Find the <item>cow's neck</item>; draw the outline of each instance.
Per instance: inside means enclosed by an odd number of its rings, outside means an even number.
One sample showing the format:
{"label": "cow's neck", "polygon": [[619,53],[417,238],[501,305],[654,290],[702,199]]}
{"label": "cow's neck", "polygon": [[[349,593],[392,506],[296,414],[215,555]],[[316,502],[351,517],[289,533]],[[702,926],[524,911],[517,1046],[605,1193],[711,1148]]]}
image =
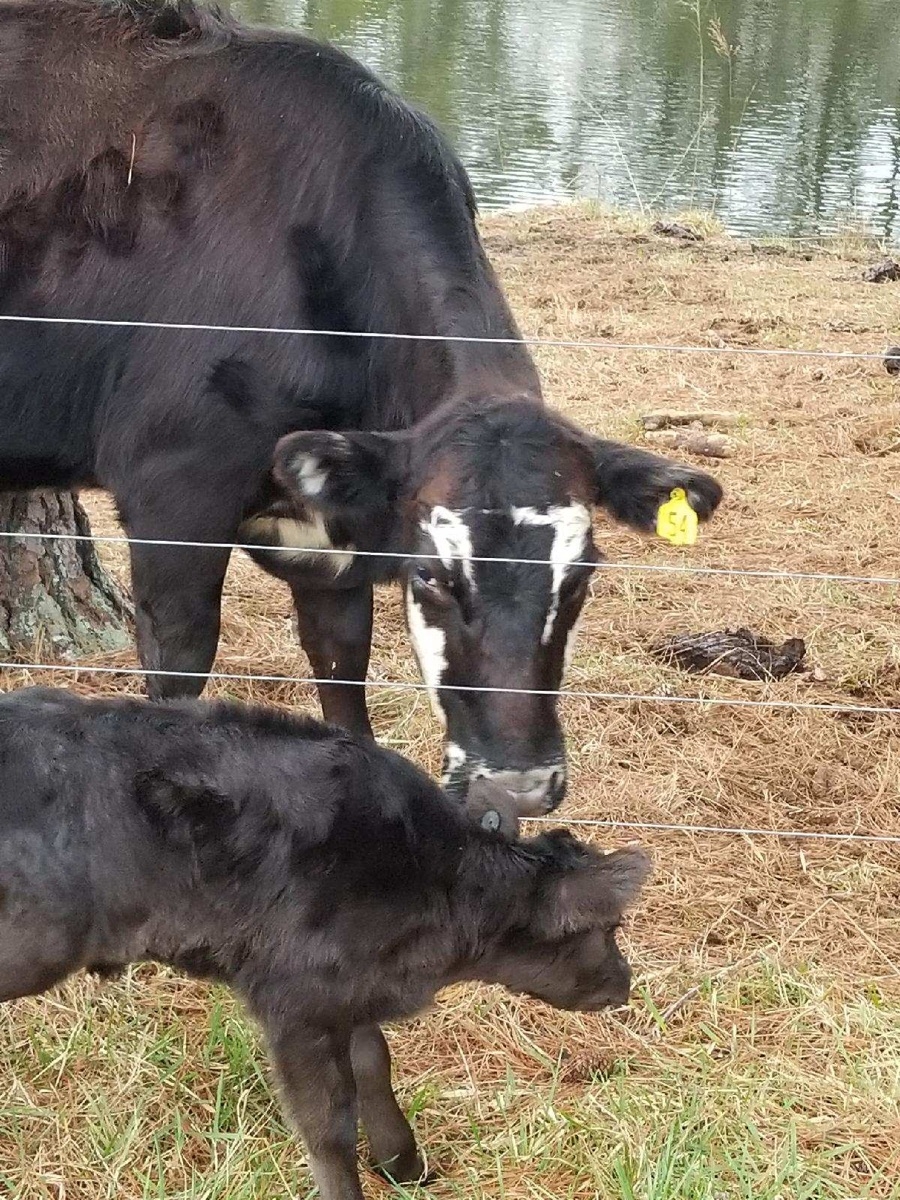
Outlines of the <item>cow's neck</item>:
{"label": "cow's neck", "polygon": [[397,223],[399,209],[403,214],[401,227],[417,236],[398,237],[394,227],[380,229],[376,240],[391,250],[381,258],[382,268],[370,281],[372,304],[366,317],[397,333],[446,336],[447,341],[384,341],[372,347],[374,375],[387,402],[383,404],[394,428],[413,425],[453,397],[531,398],[540,403],[542,391],[536,369],[467,211],[448,194],[441,193],[439,205],[425,204],[410,195],[394,193],[385,208]]}
{"label": "cow's neck", "polygon": [[[373,427],[398,429],[412,427],[449,402],[470,402],[474,400],[527,399],[542,404],[542,393],[536,369],[526,347],[518,344],[455,341],[439,342],[401,342],[385,341],[372,351],[377,357],[376,376],[381,382]],[[510,317],[509,326],[500,331],[457,332],[469,328],[474,322],[447,318],[447,314],[434,310],[426,331],[451,337],[500,338],[518,339],[520,335]],[[425,322],[421,319],[415,323],[425,332]]]}

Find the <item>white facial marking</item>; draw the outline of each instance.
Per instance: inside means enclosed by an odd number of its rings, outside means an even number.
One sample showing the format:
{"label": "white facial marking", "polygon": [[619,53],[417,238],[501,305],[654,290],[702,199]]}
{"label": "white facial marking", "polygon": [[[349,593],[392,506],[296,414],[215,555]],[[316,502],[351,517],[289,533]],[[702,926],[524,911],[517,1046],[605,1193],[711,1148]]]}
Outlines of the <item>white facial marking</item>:
{"label": "white facial marking", "polygon": [[273,551],[286,561],[298,563],[307,561],[330,571],[334,576],[338,576],[350,568],[354,561],[353,548],[323,555],[316,554],[317,549],[334,549],[321,514],[314,513],[310,521],[304,522],[293,519],[261,516],[243,522],[239,530],[240,538],[252,544],[259,538],[269,538],[274,542]]}
{"label": "white facial marking", "polygon": [[422,608],[413,595],[411,587],[407,584],[406,593],[406,605],[408,625],[411,639],[434,713],[442,725],[446,726],[446,717],[440,702],[439,686],[447,663],[445,654],[446,640],[442,629],[427,624]]}
{"label": "white facial marking", "polygon": [[432,541],[438,556],[445,567],[450,571],[454,560],[459,560],[462,571],[470,585],[474,587],[474,578],[472,566],[473,547],[470,529],[458,512],[442,506],[436,506],[430,510],[428,518],[420,522],[420,528]]}
{"label": "white facial marking", "polygon": [[559,607],[560,590],[567,570],[571,563],[579,560],[584,551],[585,542],[591,526],[590,510],[584,504],[573,502],[567,505],[549,506],[544,512],[532,507],[515,507],[510,510],[515,524],[534,526],[553,526],[554,533],[550,556],[552,574],[551,585],[551,598],[540,643],[544,646],[550,641]]}
{"label": "white facial marking", "polygon": [[462,747],[451,741],[446,744],[444,759],[444,770],[442,776],[442,780],[445,785],[450,782],[453,775],[465,766],[468,757],[466,752]]}
{"label": "white facial marking", "polygon": [[323,490],[327,477],[327,472],[322,467],[320,459],[313,454],[298,455],[293,464],[297,468],[299,489],[304,496],[311,497],[318,496]]}

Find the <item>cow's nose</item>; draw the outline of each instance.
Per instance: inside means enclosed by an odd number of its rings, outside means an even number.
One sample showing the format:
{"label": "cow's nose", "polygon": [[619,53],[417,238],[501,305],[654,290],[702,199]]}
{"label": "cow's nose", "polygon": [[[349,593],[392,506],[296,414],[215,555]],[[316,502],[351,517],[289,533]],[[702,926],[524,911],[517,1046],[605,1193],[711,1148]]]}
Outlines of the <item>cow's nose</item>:
{"label": "cow's nose", "polygon": [[540,815],[551,811],[559,805],[565,795],[566,773],[563,765],[557,763],[520,770],[487,770],[482,773],[510,793],[514,799],[520,816]]}

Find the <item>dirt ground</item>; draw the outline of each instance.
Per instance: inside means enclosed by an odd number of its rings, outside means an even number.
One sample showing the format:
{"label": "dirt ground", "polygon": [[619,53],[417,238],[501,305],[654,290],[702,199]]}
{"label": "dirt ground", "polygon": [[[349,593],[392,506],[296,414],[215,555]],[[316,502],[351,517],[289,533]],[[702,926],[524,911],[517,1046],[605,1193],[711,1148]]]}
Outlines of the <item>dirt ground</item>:
{"label": "dirt ground", "polygon": [[[900,1197],[900,847],[728,835],[598,830],[591,836],[608,847],[636,837],[653,851],[656,874],[626,934],[638,981],[631,1013],[606,1017],[567,1016],[484,989],[456,990],[411,1028],[392,1033],[399,1089],[442,1176],[426,1195],[505,1197]],[[273,1108],[258,1049],[226,996],[144,967],[116,988],[81,981],[0,1014],[0,1059],[15,1081],[0,1109],[0,1180],[17,1200],[111,1197],[222,1197],[305,1195],[309,1179]],[[597,541],[612,563],[693,565],[900,577],[900,380],[875,361],[547,348],[536,350],[549,402],[599,435],[641,443],[640,414],[657,410],[726,410],[741,414],[732,457],[711,464],[727,490],[721,513],[691,549],[676,549],[597,520]],[[487,219],[485,238],[524,331],[535,336],[710,347],[810,348],[878,353],[900,341],[900,284],[861,281],[878,248],[851,237],[822,246],[734,242],[707,225],[703,242],[683,243],[650,233],[649,222],[582,209],[557,209]],[[900,724],[890,715],[569,698],[562,702],[572,762],[571,794],[560,817],[900,835]],[[900,641],[897,585],[650,573],[625,567],[597,573],[566,687],[578,690],[900,707]],[[218,671],[303,676],[310,671],[292,636],[288,594],[238,556],[228,579]],[[806,638],[810,670],[767,684],[689,675],[654,661],[647,648],[658,636],[740,625],[775,639]],[[380,688],[369,695],[379,737],[433,770],[439,765],[439,732],[421,693]],[[380,595],[371,678],[416,679],[396,593]],[[212,693],[314,709],[313,694],[303,684],[222,682]],[[83,671],[70,683],[83,691],[138,690],[136,679],[110,680]],[[89,497],[95,533],[116,532],[107,500]],[[108,547],[105,560],[124,571],[122,547]],[[103,662],[134,666],[133,656]]]}

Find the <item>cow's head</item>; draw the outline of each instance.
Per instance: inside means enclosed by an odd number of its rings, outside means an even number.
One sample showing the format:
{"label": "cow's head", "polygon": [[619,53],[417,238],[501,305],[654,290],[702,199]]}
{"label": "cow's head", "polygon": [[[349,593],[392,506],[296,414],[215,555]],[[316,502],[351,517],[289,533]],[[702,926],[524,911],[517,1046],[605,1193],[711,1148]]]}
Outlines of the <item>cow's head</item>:
{"label": "cow's head", "polygon": [[658,507],[676,486],[683,487],[701,519],[709,517],[721,500],[721,487],[708,475],[634,448],[595,439],[547,409],[526,400],[447,404],[408,431],[396,434],[301,432],[283,437],[276,450],[274,474],[306,515],[322,529],[341,528],[341,545],[404,553],[401,572],[410,637],[436,713],[445,727],[444,785],[461,796],[474,778],[491,777],[515,794],[522,814],[552,810],[565,795],[566,769],[563,736],[552,693],[559,688],[597,554],[592,535],[592,510],[598,505],[638,530],[653,530]]}

